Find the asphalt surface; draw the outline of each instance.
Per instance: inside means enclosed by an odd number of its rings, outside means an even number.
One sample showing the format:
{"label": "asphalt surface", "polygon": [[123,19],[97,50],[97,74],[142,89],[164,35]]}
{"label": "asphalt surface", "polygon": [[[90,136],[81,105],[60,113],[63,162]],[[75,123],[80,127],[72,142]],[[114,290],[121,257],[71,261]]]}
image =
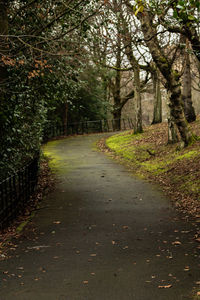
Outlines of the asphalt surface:
{"label": "asphalt surface", "polygon": [[185,221],[172,209],[169,201],[156,187],[137,179],[126,169],[103,154],[95,150],[93,144],[101,136],[97,135],[73,137],[49,143],[45,146],[44,151],[53,157],[52,165],[58,179],[57,187],[45,198],[31,223],[26,228],[21,238],[13,242],[13,247],[10,251],[10,259],[0,262],[0,300],[150,300],[171,300],[192,299],[193,287],[198,286],[196,282],[200,280],[198,246],[194,239],[194,234],[198,230],[198,226]]}

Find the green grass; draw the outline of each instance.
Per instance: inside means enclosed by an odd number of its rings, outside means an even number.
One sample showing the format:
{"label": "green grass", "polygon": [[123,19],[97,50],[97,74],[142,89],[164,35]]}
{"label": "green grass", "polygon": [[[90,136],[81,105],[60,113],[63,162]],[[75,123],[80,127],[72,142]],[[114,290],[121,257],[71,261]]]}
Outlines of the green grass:
{"label": "green grass", "polygon": [[[144,133],[135,135],[130,132],[120,133],[110,137],[106,141],[106,146],[114,153],[116,158],[127,165],[133,170],[134,174],[139,176],[141,178],[154,180],[157,182],[161,175],[162,177],[161,182],[167,182],[171,189],[185,194],[190,196],[194,195],[195,199],[200,196],[200,171],[196,165],[200,160],[199,141],[181,150],[177,151],[177,145],[167,145],[166,134],[166,128],[162,125],[155,125],[146,129]],[[199,126],[196,121],[196,126]]]}

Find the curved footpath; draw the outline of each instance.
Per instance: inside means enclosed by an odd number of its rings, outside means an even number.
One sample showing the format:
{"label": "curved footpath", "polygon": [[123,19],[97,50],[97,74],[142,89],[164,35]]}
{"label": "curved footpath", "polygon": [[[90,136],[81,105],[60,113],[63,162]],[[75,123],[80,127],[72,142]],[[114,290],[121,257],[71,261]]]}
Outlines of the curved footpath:
{"label": "curved footpath", "polygon": [[128,170],[94,149],[94,142],[102,136],[98,135],[73,137],[48,143],[45,147],[45,152],[53,157],[54,170],[59,180],[56,189],[42,202],[41,206],[33,220],[26,228],[24,234],[17,242],[17,247],[13,246],[12,255],[10,259],[0,262],[1,276],[0,300],[149,300],[174,300],[191,299],[192,287],[197,286],[200,274],[197,244],[194,240],[194,234],[197,229],[195,225],[181,220],[172,209],[168,200],[152,185],[134,178]]}

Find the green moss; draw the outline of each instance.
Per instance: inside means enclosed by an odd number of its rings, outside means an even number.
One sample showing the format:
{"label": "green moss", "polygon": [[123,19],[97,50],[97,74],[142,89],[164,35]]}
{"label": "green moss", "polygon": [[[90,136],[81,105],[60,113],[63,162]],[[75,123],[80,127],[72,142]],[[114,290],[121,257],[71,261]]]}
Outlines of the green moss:
{"label": "green moss", "polygon": [[142,138],[142,134],[138,134],[140,133],[134,135],[129,133],[127,134],[117,134],[108,138],[106,141],[106,144],[108,147],[113,146],[111,147],[116,147],[116,148],[122,145],[128,144],[134,140],[139,139],[140,139]]}
{"label": "green moss", "polygon": [[160,161],[156,161],[152,162],[153,161],[149,161],[145,162],[141,163],[141,164],[144,169],[145,170],[152,173],[152,174],[157,175],[167,171],[168,168],[167,167],[165,162]]}
{"label": "green moss", "polygon": [[186,176],[185,176],[181,178],[181,182],[182,184],[180,186],[181,190],[183,191],[195,193],[200,193],[200,180],[196,180],[194,176],[190,175]]}
{"label": "green moss", "polygon": [[176,160],[187,159],[193,158],[198,155],[199,155],[199,152],[195,150],[191,150],[191,151],[185,153],[181,155],[175,157],[177,158],[175,158]]}
{"label": "green moss", "polygon": [[63,174],[72,169],[72,165],[71,164],[69,165],[67,161],[63,164],[63,160],[62,158],[63,154],[60,150],[59,152],[59,147],[56,147],[60,144],[63,143],[63,140],[57,140],[55,141],[51,141],[46,144],[42,147],[42,151],[46,157],[47,156],[49,159],[49,166],[51,169],[53,173],[59,174]]}

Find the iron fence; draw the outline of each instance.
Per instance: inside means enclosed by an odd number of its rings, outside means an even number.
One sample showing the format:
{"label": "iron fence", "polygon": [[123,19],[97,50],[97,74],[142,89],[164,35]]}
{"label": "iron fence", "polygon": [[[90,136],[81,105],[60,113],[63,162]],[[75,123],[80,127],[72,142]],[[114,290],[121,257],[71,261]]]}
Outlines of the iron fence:
{"label": "iron fence", "polygon": [[[11,221],[16,218],[19,213],[23,211],[29,202],[30,198],[34,191],[37,184],[39,167],[39,153],[38,153],[31,162],[11,176],[0,183],[0,229],[2,229],[10,224]],[[109,120],[84,121],[71,123],[66,126],[60,125],[50,125],[45,128],[43,137],[43,141],[45,142],[54,137],[65,135],[83,134],[107,132],[112,132],[122,130],[133,129],[134,125],[132,119],[113,119]]]}
{"label": "iron fence", "polygon": [[31,162],[23,168],[18,171],[14,174],[0,183],[0,229],[7,227],[13,219],[15,219],[17,215],[21,212],[23,212],[30,198],[34,191],[37,184],[38,177],[39,163],[39,153],[38,153]]}
{"label": "iron fence", "polygon": [[124,118],[122,119],[109,119],[90,121],[84,121],[69,123],[66,126],[57,124],[55,125],[47,125],[45,129],[44,130],[43,141],[45,142],[52,138],[59,136],[66,135],[75,135],[75,134],[79,135],[92,133],[111,132],[122,130],[134,129],[134,124],[132,119],[128,118]]}

